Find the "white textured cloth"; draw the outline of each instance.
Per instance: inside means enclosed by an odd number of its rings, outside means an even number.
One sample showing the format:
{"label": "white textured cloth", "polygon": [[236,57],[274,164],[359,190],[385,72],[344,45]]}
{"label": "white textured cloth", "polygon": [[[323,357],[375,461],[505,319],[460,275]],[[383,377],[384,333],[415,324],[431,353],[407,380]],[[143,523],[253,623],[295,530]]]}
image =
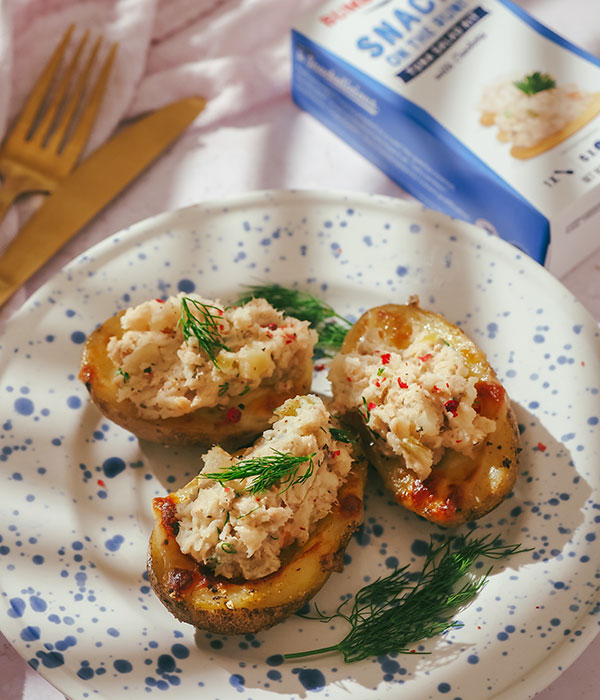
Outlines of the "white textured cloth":
{"label": "white textured cloth", "polygon": [[[267,188],[313,188],[371,192],[406,197],[405,193],[381,172],[311,117],[293,106],[289,94],[290,63],[289,59],[290,27],[299,14],[322,3],[315,0],[0,0],[0,138],[17,113],[66,26],[76,21],[78,34],[86,27],[121,45],[106,99],[88,145],[88,151],[103,142],[123,121],[187,95],[202,95],[208,99],[206,110],[163,156],[104,211],[79,233],[0,310],[0,323],[60,267],[93,244],[140,219],[207,199]],[[516,0],[518,4],[579,45],[600,56],[600,29],[597,0]],[[62,700],[63,696],[26,665],[0,633],[0,699],[5,700]],[[537,696],[539,700],[561,700],[566,697],[596,700],[600,683],[600,637],[557,681]],[[600,250],[562,280],[600,319]],[[0,253],[36,204],[32,197],[14,207],[0,226]]]}

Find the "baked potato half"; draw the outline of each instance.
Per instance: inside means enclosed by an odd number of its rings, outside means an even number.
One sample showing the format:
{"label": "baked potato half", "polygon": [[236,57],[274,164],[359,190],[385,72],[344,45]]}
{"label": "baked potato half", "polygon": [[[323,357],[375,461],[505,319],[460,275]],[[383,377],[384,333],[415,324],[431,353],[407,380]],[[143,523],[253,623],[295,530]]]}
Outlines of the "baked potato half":
{"label": "baked potato half", "polygon": [[[407,305],[388,304],[368,310],[347,334],[340,353],[334,360],[330,374],[337,408],[360,434],[367,458],[380,474],[385,485],[400,504],[429,520],[443,526],[454,526],[482,517],[502,502],[513,488],[518,472],[519,432],[508,396],[482,350],[460,329],[438,314],[421,308],[416,297]],[[362,406],[356,398],[349,400],[348,386],[355,380],[361,381]],[[351,376],[352,368],[359,365],[368,354],[371,374]],[[381,387],[372,402],[365,399],[373,382]],[[439,435],[426,435],[434,416],[440,421],[433,426]],[[377,414],[380,400],[387,422],[378,421]],[[465,377],[444,377],[444,371],[458,373],[457,366]],[[435,352],[445,353],[443,362],[435,366]],[[417,367],[411,383],[410,365]],[[469,430],[475,430],[477,438],[469,439]],[[425,462],[425,468],[418,470],[420,460]],[[379,348],[375,355],[368,350],[374,347]],[[395,451],[389,442],[402,448]]]}
{"label": "baked potato half", "polygon": [[331,512],[317,524],[308,541],[301,547],[292,545],[282,552],[280,569],[266,576],[253,580],[235,580],[213,575],[190,556],[182,553],[176,539],[175,504],[191,489],[195,488],[194,480],[177,492],[164,498],[154,498],[153,505],[155,524],[149,542],[147,568],[150,582],[159,599],[175,617],[198,628],[221,634],[240,634],[253,633],[272,626],[297,611],[317,593],[333,571],[342,571],[344,553],[352,534],[363,521],[363,494],[366,475],[366,462],[356,460],[338,494],[338,498]]}
{"label": "baked potato half", "polygon": [[127,398],[119,400],[118,385],[115,381],[119,368],[107,353],[109,339],[122,337],[121,313],[107,320],[89,335],[84,345],[79,376],[88,390],[92,401],[107,418],[134,434],[139,438],[166,445],[198,445],[202,447],[219,444],[226,449],[235,449],[248,444],[267,428],[274,409],[290,397],[307,392],[311,385],[313,371],[311,353],[290,374],[285,391],[278,390],[267,381],[242,396],[232,397],[215,407],[202,407],[180,416],[161,418],[150,418],[142,416],[136,404]]}

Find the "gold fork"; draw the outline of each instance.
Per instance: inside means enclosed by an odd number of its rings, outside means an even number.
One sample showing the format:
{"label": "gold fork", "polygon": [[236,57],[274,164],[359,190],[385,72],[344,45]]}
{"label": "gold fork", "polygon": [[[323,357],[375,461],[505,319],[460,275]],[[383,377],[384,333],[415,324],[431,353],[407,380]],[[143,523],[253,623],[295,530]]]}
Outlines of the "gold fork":
{"label": "gold fork", "polygon": [[53,94],[51,88],[57,79],[59,68],[75,27],[71,25],[67,30],[33,89],[20,116],[0,149],[0,171],[3,181],[0,191],[0,222],[17,196],[29,192],[52,192],[56,186],[74,167],[84,147],[99,110],[118,45],[113,45],[102,67],[83,109],[83,98],[95,60],[102,42],[101,36],[96,41],[70,95],[69,90],[89,36],[87,31],[78,44],[73,56]]}

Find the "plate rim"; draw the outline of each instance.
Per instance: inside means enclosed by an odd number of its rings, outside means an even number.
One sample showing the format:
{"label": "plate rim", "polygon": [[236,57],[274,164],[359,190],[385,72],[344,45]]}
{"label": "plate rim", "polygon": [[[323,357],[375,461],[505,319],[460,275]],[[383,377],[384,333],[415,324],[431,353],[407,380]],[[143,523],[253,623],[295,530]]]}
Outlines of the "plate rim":
{"label": "plate rim", "polygon": [[[374,203],[431,217],[441,221],[449,222],[458,227],[459,234],[483,244],[495,246],[503,256],[518,253],[519,264],[524,265],[534,274],[542,276],[546,283],[553,285],[556,290],[566,294],[592,325],[600,324],[578,298],[555,276],[546,268],[515,245],[477,225],[429,208],[417,200],[401,198],[391,195],[339,189],[268,188],[206,199],[180,207],[163,211],[141,219],[117,231],[108,234],[66,263],[31,295],[5,322],[5,327],[33,301],[38,299],[55,279],[71,271],[91,254],[104,250],[116,236],[128,238],[130,243],[135,236],[141,235],[148,226],[160,225],[174,217],[185,216],[200,208],[205,210],[222,209],[226,213],[233,209],[261,203],[282,206],[284,197],[292,201],[317,202],[321,204],[355,200],[362,205],[370,205]],[[6,328],[0,328],[0,339],[4,332]]]}

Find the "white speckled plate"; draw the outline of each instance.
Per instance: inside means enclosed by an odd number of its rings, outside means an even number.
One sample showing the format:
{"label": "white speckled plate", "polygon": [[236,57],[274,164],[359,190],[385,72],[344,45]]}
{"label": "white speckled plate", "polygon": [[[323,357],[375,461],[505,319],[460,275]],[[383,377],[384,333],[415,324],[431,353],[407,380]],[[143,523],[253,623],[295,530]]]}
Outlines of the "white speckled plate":
{"label": "white speckled plate", "polygon": [[[0,628],[28,662],[70,698],[147,698],[149,694],[187,700],[304,698],[315,692],[332,699],[433,698],[472,700],[529,698],[552,680],[582,652],[598,630],[600,515],[599,336],[596,324],[557,281],[516,249],[482,231],[399,200],[357,195],[266,192],[224,202],[206,203],[144,221],[92,248],[36,293],[10,323],[0,342]],[[270,631],[240,638],[210,635],[176,622],[152,594],[145,573],[145,550],[152,522],[150,500],[187,482],[197,469],[197,452],[143,444],[103,418],[91,404],[77,374],[83,339],[97,324],[125,306],[179,290],[232,300],[245,283],[275,281],[309,290],[352,319],[370,306],[419,294],[423,304],[458,322],[485,350],[514,401],[522,432],[522,473],[512,496],[480,522],[482,530],[535,549],[499,564],[476,601],[457,615],[465,625],[418,648],[432,654],[390,655],[347,666],[337,654],[284,663],[280,654],[336,642],[346,633],[342,622],[333,626],[293,617]],[[389,501],[375,475],[368,486],[365,526],[349,545],[345,572],[334,575],[317,597],[320,609],[332,611],[342,597],[401,563],[420,568],[430,534],[439,530]],[[324,371],[315,376],[323,386]]]}

